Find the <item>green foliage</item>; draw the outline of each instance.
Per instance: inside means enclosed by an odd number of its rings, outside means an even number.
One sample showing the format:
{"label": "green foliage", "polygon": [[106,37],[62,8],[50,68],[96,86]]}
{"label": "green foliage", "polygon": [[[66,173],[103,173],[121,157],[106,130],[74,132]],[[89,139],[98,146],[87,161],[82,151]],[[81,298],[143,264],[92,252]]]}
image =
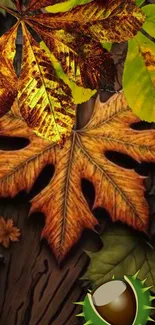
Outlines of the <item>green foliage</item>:
{"label": "green foliage", "polygon": [[155,71],[154,67],[155,59],[155,44],[145,36],[139,32],[133,40],[128,41],[128,52],[124,68],[123,81],[123,86],[125,95],[127,99],[129,105],[137,116],[143,120],[150,122],[155,121]]}
{"label": "green foliage", "polygon": [[[128,41],[128,51],[123,74],[123,87],[125,95],[129,105],[137,116],[141,119],[150,122],[155,122],[155,68],[154,70],[155,62],[155,43],[145,36],[139,31],[136,36],[132,39]],[[146,17],[143,28],[150,36],[155,37],[155,5],[148,5],[141,8]],[[139,5],[143,1],[138,1]]]}
{"label": "green foliage", "polygon": [[[88,268],[86,273],[82,279],[87,279],[91,282],[93,287],[97,286],[112,279],[113,275],[117,278],[123,278],[124,274],[130,275],[134,275],[139,269],[140,271],[138,277],[139,279],[143,280],[147,277],[146,285],[155,285],[155,250],[148,245],[141,237],[134,234],[127,228],[123,226],[119,226],[113,225],[107,229],[101,237],[103,242],[103,248],[99,252],[95,253],[90,252],[86,252],[90,258],[90,264]],[[153,287],[152,291],[155,292],[155,287]]]}
{"label": "green foliage", "polygon": [[144,0],[136,0],[136,4],[137,6],[141,6],[144,2]]}
{"label": "green foliage", "polygon": [[65,12],[75,7],[76,6],[85,4],[90,2],[93,0],[67,0],[69,1],[65,1],[62,3],[55,4],[51,6],[46,7],[46,10],[51,13],[54,13]]}
{"label": "green foliage", "polygon": [[103,48],[107,49],[110,53],[112,47],[112,43],[105,42],[103,43],[102,44]]}
{"label": "green foliage", "polygon": [[142,7],[142,10],[146,16],[146,20],[143,26],[143,29],[153,37],[155,37],[155,5],[151,5],[152,4]]}

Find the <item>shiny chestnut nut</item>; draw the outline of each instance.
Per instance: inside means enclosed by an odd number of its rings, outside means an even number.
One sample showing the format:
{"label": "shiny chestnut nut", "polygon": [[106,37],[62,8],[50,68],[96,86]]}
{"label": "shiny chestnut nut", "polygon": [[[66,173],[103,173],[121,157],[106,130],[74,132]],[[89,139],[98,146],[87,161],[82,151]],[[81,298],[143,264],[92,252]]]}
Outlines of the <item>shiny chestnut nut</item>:
{"label": "shiny chestnut nut", "polygon": [[155,321],[150,317],[150,313],[153,308],[152,306],[152,302],[155,298],[150,295],[150,286],[146,287],[145,282],[146,284],[147,279],[140,281],[137,277],[139,273],[138,271],[134,276],[124,276],[124,279],[120,279],[118,280],[114,279],[108,282],[101,285],[96,289],[92,292],[88,293],[85,298],[83,302],[78,302],[76,303],[82,305],[83,309],[82,313],[78,314],[79,317],[84,317],[85,321],[86,321],[84,325],[146,325],[148,321]]}
{"label": "shiny chestnut nut", "polygon": [[112,325],[132,325],[136,314],[136,301],[135,296],[133,291],[129,285],[123,281],[117,280],[114,281],[111,281],[104,284],[95,290],[92,296],[93,302],[96,309],[101,316],[105,320]]}

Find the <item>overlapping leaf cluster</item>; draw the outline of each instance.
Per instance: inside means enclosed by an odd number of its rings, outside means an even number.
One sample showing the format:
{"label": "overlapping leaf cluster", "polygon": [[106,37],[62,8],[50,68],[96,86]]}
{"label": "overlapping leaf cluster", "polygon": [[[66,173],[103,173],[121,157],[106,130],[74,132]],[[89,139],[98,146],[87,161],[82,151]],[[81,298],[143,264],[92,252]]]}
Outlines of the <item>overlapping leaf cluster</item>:
{"label": "overlapping leaf cluster", "polygon": [[[0,136],[23,137],[29,139],[29,144],[24,149],[11,152],[1,151],[0,158],[0,195],[4,197],[16,195],[20,190],[31,191],[34,183],[42,169],[48,164],[54,165],[55,171],[52,180],[38,195],[33,198],[31,212],[42,211],[45,215],[46,222],[42,234],[48,241],[58,260],[62,260],[72,247],[79,239],[84,228],[89,228],[93,229],[97,222],[89,208],[81,189],[81,179],[86,178],[94,184],[95,190],[95,199],[93,207],[105,207],[114,221],[120,220],[141,231],[147,231],[149,220],[148,206],[144,196],[144,187],[143,178],[131,170],[126,170],[108,160],[105,153],[110,150],[129,155],[138,162],[145,161],[155,162],[154,131],[137,131],[132,129],[131,125],[139,120],[131,111],[122,92],[116,95],[104,105],[97,99],[92,117],[87,126],[80,130],[72,130],[76,113],[74,104],[83,102],[90,98],[98,89],[102,89],[107,84],[113,85],[114,79],[114,64],[110,53],[102,47],[101,43],[120,42],[140,36],[136,33],[141,29],[145,19],[145,15],[136,5],[134,0],[114,0],[104,1],[94,0],[84,4],[85,0],[71,2],[73,7],[70,11],[65,11],[66,4],[59,1],[45,0],[41,1],[31,0],[27,7],[22,6],[20,0],[13,0],[19,12],[8,9],[17,19],[17,23],[5,34],[0,39],[0,50],[1,54],[0,67]],[[14,71],[13,64],[16,52],[15,42],[19,25],[22,25],[23,41],[23,52],[21,73],[19,79]],[[20,114],[17,109],[17,117],[7,114],[17,96]],[[41,9],[54,3],[53,13]],[[65,144],[61,147],[54,144],[65,140]],[[57,12],[61,2],[63,12]],[[144,23],[149,28],[148,21]],[[41,137],[36,136],[32,130]]]}
{"label": "overlapping leaf cluster", "polygon": [[[62,11],[64,11],[64,3],[60,0],[44,0],[42,1],[30,0],[26,8],[22,5],[20,0],[12,1],[16,5],[18,12],[5,8],[17,18],[17,23],[6,34],[1,37],[0,42],[1,59],[0,66],[1,70],[0,83],[0,117],[8,112],[18,94],[19,103],[22,115],[28,124],[39,135],[55,142],[63,141],[70,133],[74,123],[75,113],[75,104],[83,102],[87,100],[95,93],[96,89],[102,89],[107,83],[113,86],[114,78],[114,64],[110,53],[102,47],[101,42],[122,42],[134,37],[141,28],[145,20],[145,16],[141,10],[136,6],[135,0],[128,1],[116,0],[102,1],[94,0],[89,3],[83,4],[87,1],[73,1],[71,10],[59,13],[55,13],[41,12],[42,8],[55,4],[54,8],[62,3]],[[19,80],[17,77],[13,67],[13,63],[16,51],[15,46],[15,41],[18,28],[21,23],[22,27],[23,37],[23,57],[21,74]],[[39,35],[39,43],[30,32],[29,26]]]}

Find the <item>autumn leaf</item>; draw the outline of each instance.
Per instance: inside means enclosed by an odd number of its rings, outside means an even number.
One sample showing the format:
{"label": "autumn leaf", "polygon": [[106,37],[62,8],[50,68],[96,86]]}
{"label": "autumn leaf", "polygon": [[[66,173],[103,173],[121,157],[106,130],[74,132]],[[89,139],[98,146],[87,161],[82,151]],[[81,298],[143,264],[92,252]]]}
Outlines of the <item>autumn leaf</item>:
{"label": "autumn leaf", "polygon": [[[9,12],[14,15],[22,26],[24,42],[23,43],[23,54],[22,71],[18,82],[13,82],[12,86],[18,89],[7,87],[0,95],[1,106],[0,111],[1,116],[10,108],[14,98],[14,93],[18,91],[18,97],[21,109],[21,114],[28,124],[37,134],[54,142],[61,142],[69,135],[74,124],[75,114],[75,108],[73,104],[77,104],[87,101],[96,91],[96,89],[104,89],[104,85],[108,83],[114,87],[115,71],[114,63],[111,55],[107,50],[103,48],[100,42],[107,43],[115,41],[120,42],[131,38],[140,30],[145,19],[145,15],[136,5],[134,0],[130,1],[112,0],[104,3],[100,1],[95,0],[90,3],[84,4],[74,2],[72,9],[64,13],[41,13],[41,9],[56,3],[60,6],[62,1],[52,1],[46,0],[42,1],[30,0],[26,9],[22,7],[20,0],[12,1],[17,7],[18,13],[12,10],[5,8]],[[12,63],[15,56],[15,52],[14,45],[15,37],[11,29],[8,33],[9,42],[3,42],[5,35],[2,37],[3,49],[6,53],[6,61],[9,53]],[[43,42],[37,42],[29,31],[28,24],[39,36]],[[7,88],[11,93],[12,99],[9,106],[7,100]],[[8,71],[8,83],[10,79],[9,74],[16,75],[11,64],[10,71]],[[45,48],[45,42],[48,48]],[[4,9],[1,4],[0,8]]]}
{"label": "autumn leaf", "polygon": [[0,120],[0,136],[23,137],[29,140],[28,146],[18,151],[1,151],[0,158],[0,194],[2,197],[15,196],[20,190],[30,191],[35,181],[40,173],[46,165],[54,165],[55,171],[53,177],[47,186],[36,196],[31,201],[32,205],[30,213],[39,211],[45,214],[45,226],[42,232],[42,237],[46,238],[58,261],[62,260],[72,247],[79,239],[85,227],[93,229],[97,222],[89,208],[81,189],[81,182],[83,178],[87,179],[93,183],[95,190],[95,200],[92,208],[103,207],[109,212],[113,221],[119,220],[129,225],[138,230],[147,232],[149,220],[149,212],[148,205],[144,196],[144,179],[133,170],[129,170],[112,163],[106,156],[106,152],[111,151],[115,151],[128,155],[139,162],[146,161],[155,162],[155,130],[138,131],[131,128],[131,125],[140,121],[129,108],[122,91],[114,96],[105,103],[100,103],[99,99],[97,99],[92,117],[88,124],[82,130],[73,130],[62,149],[54,144],[35,135],[27,126],[23,120],[8,114]]}
{"label": "autumn leaf", "polygon": [[19,240],[20,234],[20,230],[17,228],[13,226],[13,220],[11,219],[6,220],[2,217],[0,217],[0,243],[6,248],[8,248],[11,241],[14,242],[20,241]]}
{"label": "autumn leaf", "polygon": [[10,29],[10,31],[5,34],[1,37],[0,38],[0,51],[1,55],[0,66],[0,117],[2,116],[9,111],[17,95],[17,84],[18,80],[14,70],[13,67],[13,61],[15,53],[15,42],[16,34],[18,26],[18,23]]}
{"label": "autumn leaf", "polygon": [[92,286],[95,287],[100,285],[111,280],[114,274],[116,279],[120,279],[124,277],[124,275],[133,275],[140,271],[138,277],[141,281],[147,278],[146,285],[149,286],[154,286],[150,289],[155,293],[155,249],[149,245],[144,239],[139,236],[134,234],[131,230],[126,227],[115,225],[107,227],[101,238],[104,245],[100,251],[96,253],[90,252],[86,252],[90,259],[90,263],[88,268],[82,279],[86,279],[90,281]]}
{"label": "autumn leaf", "polygon": [[[128,42],[128,52],[125,64],[123,75],[123,87],[125,95],[130,106],[133,110],[136,115],[143,120],[151,122],[155,121],[155,59],[155,44],[140,32],[139,32],[134,39]],[[137,71],[137,73],[134,72]]]}
{"label": "autumn leaf", "polygon": [[52,5],[56,3],[60,3],[64,1],[65,0],[30,0],[28,5],[27,7],[27,11],[31,10],[32,11],[47,7],[48,6]]}
{"label": "autumn leaf", "polygon": [[42,14],[27,18],[27,22],[33,21],[53,29],[64,29],[71,33],[73,38],[75,31],[83,35],[89,36],[93,39],[98,42],[121,42],[127,40],[131,38],[140,30],[145,19],[145,17],[142,12],[135,4],[135,0],[129,1],[114,0],[109,1],[104,4],[102,1],[95,0],[89,3],[72,9],[71,11],[63,13],[55,14],[50,13]]}

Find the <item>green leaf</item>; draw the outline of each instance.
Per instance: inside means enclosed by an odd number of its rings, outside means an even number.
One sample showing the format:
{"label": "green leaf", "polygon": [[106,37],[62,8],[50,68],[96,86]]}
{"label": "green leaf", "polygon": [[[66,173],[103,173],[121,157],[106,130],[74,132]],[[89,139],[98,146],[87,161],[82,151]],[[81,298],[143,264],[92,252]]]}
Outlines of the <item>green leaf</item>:
{"label": "green leaf", "polygon": [[112,43],[104,42],[105,43],[101,43],[103,48],[107,49],[110,53],[112,47]]}
{"label": "green leaf", "polygon": [[129,105],[136,115],[141,119],[146,121],[151,122],[155,121],[155,44],[145,36],[139,32],[134,39],[128,41],[128,52],[124,68],[123,79],[123,86],[125,95]]}
{"label": "green leaf", "polygon": [[[104,244],[103,248],[98,252],[92,253],[88,253],[91,260],[86,273],[81,279],[87,279],[92,282],[92,286],[94,287],[98,286],[103,283],[111,280],[114,274],[116,279],[122,278],[126,275],[134,275],[139,269],[140,271],[138,277],[139,279],[143,280],[147,277],[146,285],[155,285],[155,250],[148,245],[141,237],[136,235],[132,232],[126,227],[122,226],[112,225],[105,231],[101,238]],[[155,292],[155,287],[151,290]]]}
{"label": "green leaf", "polygon": [[155,5],[151,4],[146,6],[145,6],[141,8],[145,15],[146,15],[146,19],[144,24],[143,27],[144,30],[153,37],[155,37]]}
{"label": "green leaf", "polygon": [[93,0],[69,0],[62,3],[60,3],[50,6],[46,7],[46,10],[51,13],[54,13],[65,12],[72,9],[73,7],[77,7],[76,6],[85,4],[90,2]]}
{"label": "green leaf", "polygon": [[137,6],[141,6],[144,2],[144,0],[136,0],[136,4]]}

